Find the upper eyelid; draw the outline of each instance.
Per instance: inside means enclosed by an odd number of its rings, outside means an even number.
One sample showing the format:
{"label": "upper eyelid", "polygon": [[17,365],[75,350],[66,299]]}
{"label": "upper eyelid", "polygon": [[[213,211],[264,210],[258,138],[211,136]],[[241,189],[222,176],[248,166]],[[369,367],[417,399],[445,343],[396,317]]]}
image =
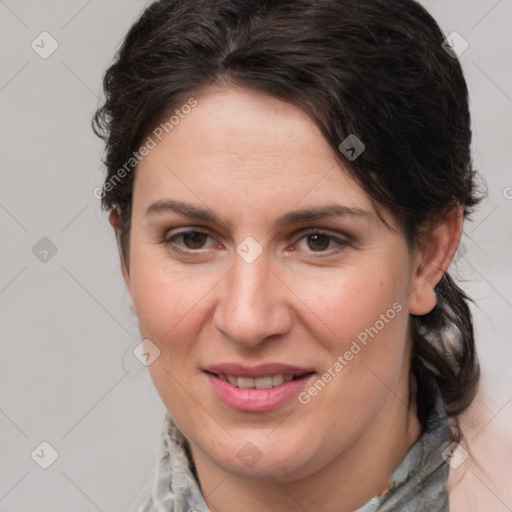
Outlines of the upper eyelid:
{"label": "upper eyelid", "polygon": [[198,233],[202,233],[210,235],[210,233],[208,229],[203,227],[196,227],[193,226],[189,227],[184,227],[174,228],[167,230],[166,230],[165,234],[167,234],[173,231],[177,231],[172,235],[174,236],[182,234],[200,232]]}
{"label": "upper eyelid", "polygon": [[168,233],[175,230],[169,230],[164,234],[163,239],[169,242],[173,239],[190,233],[200,233],[208,236],[213,239],[214,237],[209,231],[202,228],[176,228],[179,230],[171,235]]}

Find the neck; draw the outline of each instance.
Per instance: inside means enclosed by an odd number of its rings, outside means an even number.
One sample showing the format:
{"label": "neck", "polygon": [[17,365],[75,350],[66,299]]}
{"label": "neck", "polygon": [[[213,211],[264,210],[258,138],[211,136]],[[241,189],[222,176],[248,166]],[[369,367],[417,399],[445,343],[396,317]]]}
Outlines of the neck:
{"label": "neck", "polygon": [[[306,510],[310,512],[351,512],[362,506],[373,497],[386,491],[391,475],[421,434],[422,429],[416,414],[415,398],[407,394],[402,397],[390,391],[387,401],[374,421],[350,447],[339,454],[320,470],[300,480],[289,482],[280,482],[269,475],[268,480],[254,479],[227,472],[193,446],[191,450],[205,501],[212,512],[229,512],[237,509],[249,512],[270,512],[296,510]],[[408,389],[408,385],[401,388]]]}

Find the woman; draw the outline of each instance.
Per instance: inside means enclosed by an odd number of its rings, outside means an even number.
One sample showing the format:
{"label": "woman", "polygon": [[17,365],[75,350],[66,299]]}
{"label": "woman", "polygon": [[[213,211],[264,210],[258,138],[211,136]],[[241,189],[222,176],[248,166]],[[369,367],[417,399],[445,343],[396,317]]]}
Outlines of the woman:
{"label": "woman", "polygon": [[154,473],[134,506],[133,511],[392,511],[448,511],[447,478],[461,437],[457,419],[473,400],[480,376],[467,298],[446,272],[461,237],[463,220],[477,203],[470,151],[471,137],[467,90],[459,63],[434,20],[413,0],[296,0],[290,1],[162,0],[149,6],[130,30],[104,81],[106,101],[95,115],[94,130],[105,139],[107,175],[101,198],[118,239],[123,273],[137,315],[142,339],[141,354],[167,410]]}

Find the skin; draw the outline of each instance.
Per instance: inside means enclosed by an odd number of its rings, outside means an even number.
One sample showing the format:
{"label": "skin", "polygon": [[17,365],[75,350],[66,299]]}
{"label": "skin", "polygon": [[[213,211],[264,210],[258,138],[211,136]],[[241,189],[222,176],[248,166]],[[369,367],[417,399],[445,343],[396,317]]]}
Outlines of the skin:
{"label": "skin", "polygon": [[[421,434],[413,396],[414,382],[409,376],[410,343],[408,314],[425,315],[436,305],[435,287],[453,256],[461,234],[462,214],[460,208],[428,225],[423,248],[411,250],[391,213],[380,208],[389,228],[378,217],[371,199],[346,172],[344,157],[335,154],[311,119],[297,107],[252,90],[231,87],[209,89],[195,96],[199,104],[143,158],[136,171],[129,250],[129,268],[122,262],[123,273],[139,322],[141,334],[160,348],[160,355],[149,367],[151,377],[168,411],[188,440],[206,503],[214,511],[351,511],[386,489],[388,478]],[[234,362],[250,365],[273,361],[314,369],[313,383],[347,350],[358,334],[374,324],[396,302],[403,308],[306,406],[294,399],[276,410],[262,413],[236,412],[218,401],[202,368],[215,363]],[[366,212],[274,227],[275,220],[291,211],[321,207],[333,203]],[[192,219],[168,210],[151,215],[145,212],[153,202],[170,199],[209,209],[221,219],[217,222]],[[248,235],[254,238],[264,251],[253,263],[246,263],[235,250]],[[236,454],[249,441],[262,456],[252,467],[247,467]],[[210,235],[193,239],[174,234],[189,226]],[[120,214],[114,209],[109,218],[116,232]],[[316,238],[304,231],[315,227],[326,234]],[[175,252],[175,246],[189,252],[187,256]],[[328,235],[346,242],[340,245]]]}

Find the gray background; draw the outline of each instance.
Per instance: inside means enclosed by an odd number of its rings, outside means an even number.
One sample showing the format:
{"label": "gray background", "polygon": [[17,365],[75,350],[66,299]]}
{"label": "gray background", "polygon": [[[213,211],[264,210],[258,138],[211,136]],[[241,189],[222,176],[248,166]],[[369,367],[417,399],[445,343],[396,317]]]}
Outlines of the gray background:
{"label": "gray background", "polygon": [[[101,143],[90,130],[90,120],[101,95],[101,77],[126,31],[145,4],[139,0],[79,0],[57,1],[0,0],[0,235],[1,239],[0,294],[1,355],[0,362],[0,511],[126,511],[149,474],[164,410],[146,369],[131,353],[140,340],[135,319],[121,278],[113,233],[92,191],[102,183]],[[461,58],[471,92],[475,139],[474,148],[475,163],[487,180],[489,194],[466,231],[453,271],[476,301],[474,311],[485,389],[495,422],[512,420],[511,344],[509,330],[512,307],[512,192],[511,155],[512,87],[511,0],[423,0],[447,34],[457,30],[470,45]],[[60,46],[48,59],[42,59],[30,46],[44,30],[50,33]],[[44,471],[30,456],[43,440],[51,444],[60,456]],[[31,250],[42,237],[50,239],[58,251],[42,262]]]}

